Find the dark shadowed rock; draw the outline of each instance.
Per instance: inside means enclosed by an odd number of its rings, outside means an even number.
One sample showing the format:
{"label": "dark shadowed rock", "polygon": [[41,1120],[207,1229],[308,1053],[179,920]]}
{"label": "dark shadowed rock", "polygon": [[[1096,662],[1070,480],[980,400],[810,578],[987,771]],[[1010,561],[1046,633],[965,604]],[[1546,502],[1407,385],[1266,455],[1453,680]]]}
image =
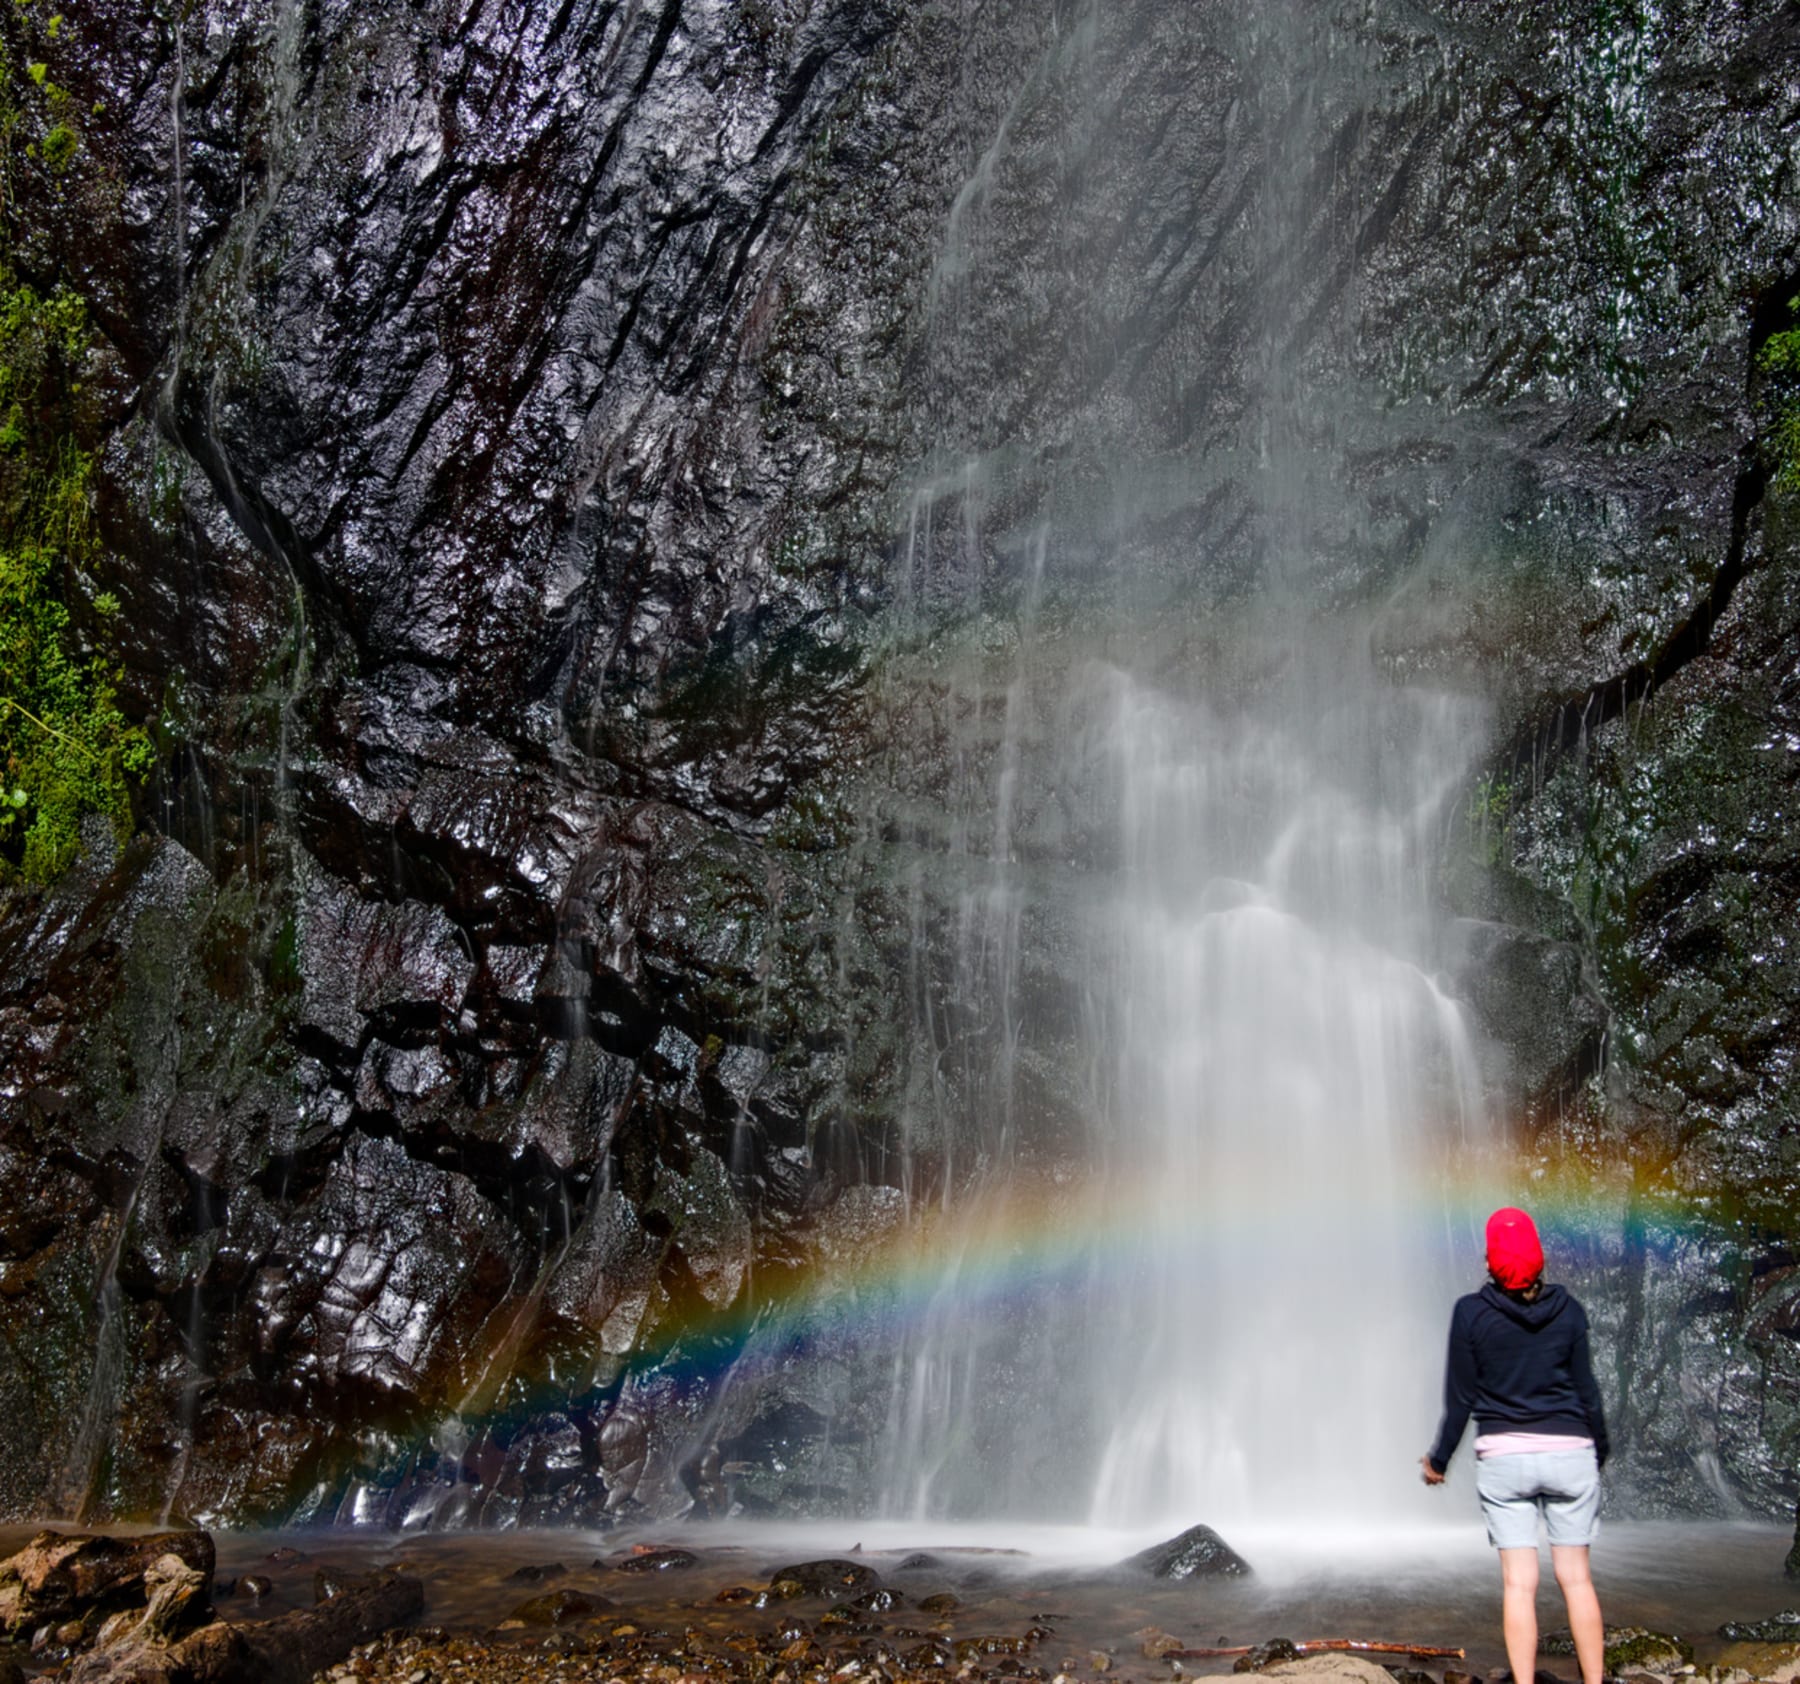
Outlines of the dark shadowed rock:
{"label": "dark shadowed rock", "polygon": [[1248,1576],[1253,1570],[1211,1527],[1201,1524],[1188,1529],[1178,1536],[1140,1552],[1122,1563],[1128,1568],[1163,1580],[1184,1581],[1192,1578]]}

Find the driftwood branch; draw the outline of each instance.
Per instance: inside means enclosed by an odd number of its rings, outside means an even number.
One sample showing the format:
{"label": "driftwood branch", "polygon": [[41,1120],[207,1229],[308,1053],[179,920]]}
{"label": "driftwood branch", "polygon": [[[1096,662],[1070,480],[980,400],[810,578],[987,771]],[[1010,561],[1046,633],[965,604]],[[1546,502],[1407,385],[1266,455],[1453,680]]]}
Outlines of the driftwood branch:
{"label": "driftwood branch", "polygon": [[[1399,1654],[1416,1658],[1465,1659],[1465,1650],[1460,1647],[1441,1647],[1399,1642],[1337,1638],[1297,1641],[1293,1648],[1302,1656],[1313,1653],[1339,1652]],[[1163,1658],[1172,1659],[1220,1658],[1249,1654],[1256,1645],[1212,1648],[1186,1648],[1168,1651]]]}

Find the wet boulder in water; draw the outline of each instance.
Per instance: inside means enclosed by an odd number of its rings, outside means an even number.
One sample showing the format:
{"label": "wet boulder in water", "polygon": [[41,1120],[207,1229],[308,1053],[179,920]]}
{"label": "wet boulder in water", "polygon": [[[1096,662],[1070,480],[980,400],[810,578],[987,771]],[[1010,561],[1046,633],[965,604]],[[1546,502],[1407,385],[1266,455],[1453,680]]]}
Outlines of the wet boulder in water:
{"label": "wet boulder in water", "polygon": [[1800,1642],[1800,1610],[1785,1610],[1760,1621],[1729,1621],[1718,1628],[1718,1636],[1726,1641],[1781,1642]]}
{"label": "wet boulder in water", "polygon": [[1181,1639],[1158,1627],[1148,1626],[1131,1634],[1139,1645],[1140,1651],[1146,1659],[1157,1660],[1183,1649],[1185,1645]]}
{"label": "wet boulder in water", "polygon": [[[1637,1626],[1608,1626],[1605,1631],[1605,1667],[1609,1676],[1618,1676],[1628,1671],[1674,1673],[1693,1660],[1693,1646],[1677,1635],[1661,1633]],[[1567,1628],[1544,1635],[1540,1645],[1541,1652],[1548,1655],[1574,1657],[1575,1651],[1573,1639]]]}
{"label": "wet boulder in water", "polygon": [[770,1586],[784,1582],[800,1585],[802,1594],[836,1596],[846,1592],[859,1593],[876,1588],[879,1582],[878,1577],[870,1567],[849,1560],[829,1558],[782,1567],[769,1575]]}
{"label": "wet boulder in water", "polygon": [[1180,1582],[1191,1578],[1250,1576],[1254,1569],[1211,1527],[1201,1524],[1192,1527],[1175,1537],[1145,1550],[1127,1559],[1125,1566],[1156,1578]]}
{"label": "wet boulder in water", "polygon": [[530,1600],[518,1606],[510,1617],[529,1625],[558,1625],[592,1616],[614,1606],[610,1601],[565,1587]]}
{"label": "wet boulder in water", "polygon": [[648,1574],[689,1569],[697,1565],[699,1558],[693,1552],[679,1548],[667,1548],[640,1552],[613,1564],[615,1571],[631,1574]]}
{"label": "wet boulder in water", "polygon": [[877,1613],[894,1611],[904,1606],[904,1597],[900,1592],[884,1587],[880,1587],[852,1599],[852,1607],[866,1613]]}

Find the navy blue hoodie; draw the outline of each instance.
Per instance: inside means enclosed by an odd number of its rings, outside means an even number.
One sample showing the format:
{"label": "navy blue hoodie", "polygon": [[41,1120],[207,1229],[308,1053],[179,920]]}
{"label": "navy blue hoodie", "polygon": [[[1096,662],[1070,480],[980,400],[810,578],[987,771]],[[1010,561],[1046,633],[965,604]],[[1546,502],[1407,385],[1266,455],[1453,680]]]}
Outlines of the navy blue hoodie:
{"label": "navy blue hoodie", "polygon": [[1609,1449],[1601,1398],[1591,1368],[1586,1315],[1578,1301],[1559,1285],[1546,1285],[1532,1302],[1520,1301],[1490,1282],[1478,1293],[1461,1297],[1454,1308],[1450,1332],[1443,1420],[1428,1459],[1435,1472],[1444,1472],[1473,1412],[1480,1433],[1527,1432],[1591,1437],[1602,1465]]}

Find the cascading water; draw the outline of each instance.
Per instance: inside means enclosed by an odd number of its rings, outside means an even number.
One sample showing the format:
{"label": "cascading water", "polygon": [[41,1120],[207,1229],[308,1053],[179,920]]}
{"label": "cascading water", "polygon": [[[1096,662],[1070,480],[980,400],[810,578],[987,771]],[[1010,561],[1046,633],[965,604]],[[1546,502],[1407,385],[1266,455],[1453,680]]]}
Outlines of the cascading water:
{"label": "cascading water", "polygon": [[[1133,183],[1168,225],[1147,244],[1165,276],[1220,233],[1213,200],[1175,214],[1156,135],[1132,139],[1132,107],[1095,105],[1098,88],[1132,89],[1154,51],[1132,9],[1089,7],[1046,43],[956,201],[933,301],[944,362],[986,367],[982,214],[1004,217],[1010,238],[1039,214],[1055,284],[1094,269],[1095,386],[1071,385],[1078,412],[1044,431],[1077,435],[1100,481],[1079,495],[996,431],[991,413],[946,414],[932,486],[961,453],[969,485],[937,571],[946,601],[986,564],[1012,594],[982,600],[987,629],[963,655],[937,657],[961,809],[940,832],[941,862],[912,868],[939,893],[954,950],[947,993],[986,1023],[960,1135],[942,1119],[947,1012],[928,1008],[917,1032],[934,1056],[928,1141],[908,1143],[938,1166],[926,1251],[936,1284],[898,1342],[880,1466],[886,1510],[905,1515],[1033,1514],[1145,1531],[1206,1521],[1368,1519],[1420,1501],[1415,1462],[1430,1433],[1455,1248],[1451,1173],[1487,1135],[1477,1051],[1461,1010],[1440,983],[1432,904],[1439,849],[1484,731],[1480,703],[1405,682],[1377,658],[1383,537],[1337,483],[1344,459],[1385,447],[1387,422],[1300,351],[1293,324],[1333,320],[1332,237],[1311,214],[1316,169],[1343,111],[1376,85],[1368,65],[1338,65],[1332,25],[1283,6],[1225,36],[1244,95],[1227,107],[1225,143],[1258,160],[1229,206],[1269,317],[1235,325],[1244,400],[1214,451],[1196,448],[1167,394],[1195,388],[1178,370],[1129,374],[1134,324],[1117,303],[1135,281],[1065,230],[1096,219]],[[1081,1091],[1059,1095],[1086,1126],[1022,1164],[1013,1113],[1036,1023],[1029,972],[1047,963],[1078,979]],[[1033,98],[1060,115],[1006,206],[1006,148],[1031,146]],[[1241,508],[1216,554],[1170,537],[1214,505]],[[932,573],[916,519],[904,569],[909,593]],[[1039,522],[975,532],[986,510],[1012,507]],[[1050,924],[1065,940],[1054,960],[1030,952]],[[1158,428],[1179,424],[1180,450],[1150,450]],[[1033,184],[1049,176],[1061,197],[1031,210]],[[1019,276],[984,278],[1009,299]]]}
{"label": "cascading water", "polygon": [[1104,1355],[1091,1517],[1112,1523],[1179,1525],[1198,1517],[1391,1513],[1428,1429],[1431,1398],[1414,1380],[1438,1358],[1446,1282],[1427,1212],[1443,1203],[1434,1172],[1480,1117],[1479,1075],[1461,1013],[1430,978],[1424,866],[1469,733],[1466,710],[1445,699],[1367,687],[1322,718],[1316,698],[1287,718],[1179,701],[1114,672],[1098,731],[1117,794],[1120,866],[1108,916],[1112,966],[1099,969],[1096,1037],[1111,1075],[1093,1146],[1111,1205],[1108,1259],[1085,1308]]}

